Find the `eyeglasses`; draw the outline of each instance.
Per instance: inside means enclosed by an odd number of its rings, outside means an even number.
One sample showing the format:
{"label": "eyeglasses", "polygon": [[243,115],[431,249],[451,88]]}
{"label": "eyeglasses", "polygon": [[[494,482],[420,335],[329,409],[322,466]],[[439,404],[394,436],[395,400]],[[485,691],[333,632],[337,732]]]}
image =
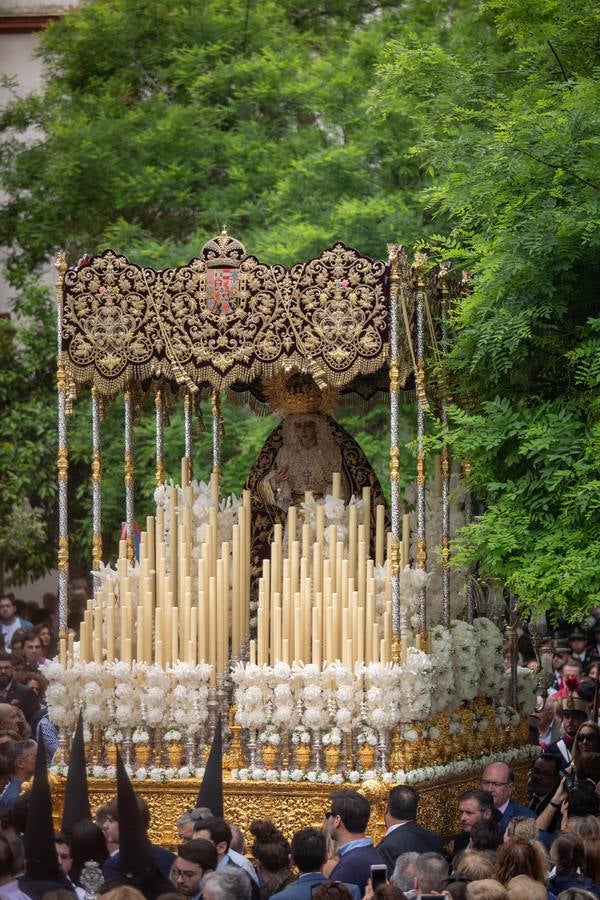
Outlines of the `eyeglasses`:
{"label": "eyeglasses", "polygon": [[173,877],[177,879],[177,878],[186,879],[190,879],[194,877],[198,877],[200,873],[196,871],[192,870],[182,870],[175,866],[174,866],[171,871]]}
{"label": "eyeglasses", "polygon": [[497,788],[503,786],[507,786],[511,782],[500,782],[482,779],[481,783],[484,788],[487,787]]}
{"label": "eyeglasses", "polygon": [[327,821],[331,818],[335,818],[338,814],[337,814],[332,811],[328,811],[324,813],[324,817]]}
{"label": "eyeglasses", "polygon": [[592,732],[586,733],[580,733],[578,736],[578,740],[581,742],[592,742],[596,740],[596,734]]}

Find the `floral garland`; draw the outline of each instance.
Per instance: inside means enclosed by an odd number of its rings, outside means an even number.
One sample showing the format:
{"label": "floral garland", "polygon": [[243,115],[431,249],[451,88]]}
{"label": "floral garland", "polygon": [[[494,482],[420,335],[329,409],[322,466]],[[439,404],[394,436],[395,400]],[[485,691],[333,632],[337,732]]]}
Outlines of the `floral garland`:
{"label": "floral garland", "polygon": [[520,759],[538,756],[542,749],[534,745],[528,745],[476,758],[467,758],[442,765],[423,767],[409,771],[400,770],[383,772],[379,775],[374,770],[328,773],[321,770],[285,770],[265,769],[260,767],[235,769],[230,773],[233,781],[297,782],[304,781],[312,783],[338,784],[349,783],[354,784],[380,777],[385,784],[395,784],[399,783],[412,784],[464,774],[473,771],[480,771],[491,763],[500,762],[510,763]]}

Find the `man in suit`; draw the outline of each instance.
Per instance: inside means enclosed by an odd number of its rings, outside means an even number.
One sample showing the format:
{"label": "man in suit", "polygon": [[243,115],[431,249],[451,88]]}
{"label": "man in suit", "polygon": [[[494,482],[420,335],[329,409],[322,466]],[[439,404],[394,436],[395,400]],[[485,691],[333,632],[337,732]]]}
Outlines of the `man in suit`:
{"label": "man in suit", "polygon": [[[326,860],[326,843],[324,833],[314,828],[307,827],[297,832],[292,838],[290,855],[292,860],[299,872],[299,877],[280,892],[273,894],[271,900],[311,900],[312,892],[314,887],[329,880],[320,871]],[[357,886],[353,884],[346,884],[352,895],[353,900],[360,900],[362,895]]]}
{"label": "man in suit", "polygon": [[481,783],[482,789],[492,794],[495,809],[501,815],[498,826],[503,835],[509,822],[514,816],[522,816],[526,818],[535,818],[535,812],[511,799],[514,788],[514,774],[511,768],[504,762],[489,764],[484,770]]}
{"label": "man in suit", "polygon": [[384,810],[384,819],[387,829],[385,836],[376,848],[388,868],[388,877],[392,875],[398,856],[409,851],[415,851],[420,853],[431,852],[442,854],[443,850],[439,836],[433,831],[427,829],[417,824],[416,819],[419,800],[419,795],[413,788],[405,785],[399,785],[391,789]]}
{"label": "man in suit", "polygon": [[461,794],[458,799],[458,808],[461,830],[448,845],[448,851],[451,858],[469,846],[471,829],[477,821],[493,821],[494,813],[494,802],[491,793],[486,791],[469,789]]}

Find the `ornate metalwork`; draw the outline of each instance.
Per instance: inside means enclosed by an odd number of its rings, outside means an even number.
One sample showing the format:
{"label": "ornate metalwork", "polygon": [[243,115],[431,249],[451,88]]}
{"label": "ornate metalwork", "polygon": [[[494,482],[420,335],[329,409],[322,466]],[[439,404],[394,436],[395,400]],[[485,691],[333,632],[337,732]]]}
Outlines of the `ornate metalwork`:
{"label": "ornate metalwork", "polygon": [[[343,387],[357,377],[378,371],[387,359],[386,263],[372,260],[339,242],[318,257],[290,268],[267,265],[247,254],[243,246],[225,233],[205,245],[200,256],[185,266],[158,271],[140,267],[109,250],[67,271],[65,279],[62,348],[70,377],[78,384],[92,382],[103,395],[112,397],[129,384],[152,378],[171,379],[193,391],[198,384],[209,384],[218,391],[236,382],[248,382],[294,368],[311,373],[318,382]],[[403,383],[411,367],[407,353],[398,361],[399,380]]]}
{"label": "ornate metalwork", "polygon": [[212,441],[213,463],[213,472],[219,475],[221,466],[221,447],[222,425],[221,415],[220,396],[218,391],[214,391],[212,395]]}
{"label": "ornate metalwork", "polygon": [[[101,406],[102,402],[96,391],[92,388],[92,461],[91,466],[92,488],[92,529],[93,533],[92,542],[92,566],[94,571],[98,571],[102,560],[102,535],[101,506],[102,476],[101,443],[100,434]],[[97,579],[94,577],[94,595],[97,589]]]}
{"label": "ornate metalwork", "polygon": [[164,484],[165,478],[163,451],[164,421],[164,406],[162,392],[159,388],[155,395],[155,443],[156,475],[156,481],[159,486]]}
{"label": "ornate metalwork", "polygon": [[184,399],[184,455],[189,461],[189,469],[190,479],[192,476],[193,448],[192,437],[193,402],[193,397],[190,392],[186,392]]}
{"label": "ornate metalwork", "polygon": [[399,346],[398,306],[400,281],[399,260],[398,261],[399,249],[396,245],[388,245],[390,278],[389,327],[390,357],[389,383],[390,389],[390,468],[391,490],[391,530],[395,556],[391,563],[392,632],[394,636],[400,635],[401,628],[400,567],[399,555],[400,529],[399,462],[399,423],[398,419],[399,387],[399,365],[398,360]]}
{"label": "ornate metalwork", "polygon": [[55,265],[57,273],[55,288],[57,312],[57,394],[58,414],[57,418],[58,432],[57,468],[58,472],[58,556],[57,560],[58,574],[59,628],[66,629],[67,615],[68,555],[67,485],[68,473],[67,428],[67,402],[68,386],[66,370],[61,353],[63,316],[63,296],[64,280],[67,267],[65,254],[61,251],[57,256]]}
{"label": "ornate metalwork", "polygon": [[[418,281],[416,303],[416,371],[417,415],[417,541],[416,563],[418,568],[426,570],[427,558],[426,531],[426,485],[424,444],[426,403],[424,365],[425,347],[425,284],[423,271],[425,260],[421,253],[415,256],[415,267]],[[427,622],[426,609],[426,589],[422,587],[419,597],[419,632],[425,635]]]}
{"label": "ornate metalwork", "polygon": [[127,537],[127,551],[129,560],[133,562],[134,556],[134,492],[135,474],[133,448],[133,405],[130,391],[125,391],[124,396],[124,441],[125,445],[124,462],[125,499],[126,513]]}

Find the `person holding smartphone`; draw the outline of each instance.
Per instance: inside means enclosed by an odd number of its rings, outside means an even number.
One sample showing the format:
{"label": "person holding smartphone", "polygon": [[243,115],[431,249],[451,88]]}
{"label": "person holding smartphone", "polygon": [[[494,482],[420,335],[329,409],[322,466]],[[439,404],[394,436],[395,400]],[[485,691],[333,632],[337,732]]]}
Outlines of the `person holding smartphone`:
{"label": "person holding smartphone", "polygon": [[371,810],[369,801],[356,791],[348,790],[336,792],[331,795],[331,811],[325,814],[325,827],[334,839],[338,841],[340,860],[331,873],[331,879],[357,885],[363,894],[370,876],[371,866],[385,863],[373,845],[373,840],[365,835]]}

